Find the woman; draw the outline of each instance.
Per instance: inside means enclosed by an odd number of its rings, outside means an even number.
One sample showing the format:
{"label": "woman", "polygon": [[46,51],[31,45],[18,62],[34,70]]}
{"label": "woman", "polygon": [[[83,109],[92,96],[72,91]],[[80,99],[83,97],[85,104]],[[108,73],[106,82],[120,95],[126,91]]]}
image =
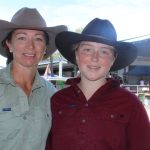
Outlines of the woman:
{"label": "woman", "polygon": [[47,149],[52,150],[125,150],[150,150],[150,126],[147,114],[142,104],[135,95],[124,89],[119,86],[119,81],[112,79],[107,79],[106,77],[110,71],[115,71],[124,68],[133,62],[137,55],[137,50],[131,43],[120,42],[116,40],[116,32],[110,21],[94,18],[84,29],[81,34],[67,31],[62,32],[56,36],[56,45],[62,55],[68,60],[74,64],[77,64],[80,72],[80,77],[69,79],[67,82],[70,86],[59,91],[53,95],[51,100],[52,114],[52,124],[51,133],[47,142]]}
{"label": "woman", "polygon": [[0,150],[45,150],[45,144],[48,133],[51,126],[51,111],[49,107],[50,103],[50,99],[56,90],[52,84],[42,78],[39,74],[37,70],[38,63],[44,57],[45,58],[52,54],[56,49],[55,45],[53,41],[57,33],[66,30],[65,26],[50,27],[46,27],[45,21],[36,9],[26,8],[22,8],[14,14],[10,22],[4,20],[0,20],[0,54],[8,58],[7,62],[8,66],[5,68],[0,70],[0,131]]}

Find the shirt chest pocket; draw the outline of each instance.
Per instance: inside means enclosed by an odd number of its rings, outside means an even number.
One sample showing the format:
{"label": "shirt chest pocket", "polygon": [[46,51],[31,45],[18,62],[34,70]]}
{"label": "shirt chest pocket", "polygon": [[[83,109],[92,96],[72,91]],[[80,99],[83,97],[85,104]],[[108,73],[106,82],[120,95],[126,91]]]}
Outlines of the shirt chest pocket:
{"label": "shirt chest pocket", "polygon": [[3,108],[1,108],[0,117],[0,123],[4,122],[11,119],[12,117],[13,119],[13,113],[10,111],[3,111]]}
{"label": "shirt chest pocket", "polygon": [[96,116],[96,117],[98,120],[109,121],[115,123],[122,124],[126,124],[127,123],[129,118],[129,114],[123,112],[119,112],[111,111],[103,110],[105,111],[99,111],[99,112]]}
{"label": "shirt chest pocket", "polygon": [[111,135],[113,135],[114,138],[119,139],[120,137],[120,139],[125,136],[125,133],[129,118],[129,113],[127,112],[122,111],[106,110],[95,110],[94,113],[95,124],[96,124],[95,128],[97,128],[99,133],[103,132],[102,131],[107,131],[102,133],[105,135],[103,136],[107,136],[108,140],[111,136],[112,137]]}
{"label": "shirt chest pocket", "polygon": [[[30,125],[31,132],[29,133],[28,134],[28,140],[34,142],[36,142],[42,139],[45,139],[48,132],[49,132],[51,124],[51,114],[45,109],[47,108],[42,108],[38,106],[36,107],[37,106],[33,106],[30,108],[30,112],[29,112],[27,117],[28,122]],[[29,131],[28,128],[27,130]]]}
{"label": "shirt chest pocket", "polygon": [[53,129],[57,131],[58,134],[58,132],[65,133],[66,133],[67,130],[67,134],[69,130],[70,131],[74,130],[74,127],[77,125],[75,125],[77,121],[76,121],[78,117],[77,118],[78,113],[78,109],[76,108],[69,108],[65,107],[67,108],[62,108],[55,110],[52,111],[53,117],[52,116],[53,121],[51,122],[55,125],[52,127],[54,127]]}
{"label": "shirt chest pocket", "polygon": [[67,108],[62,108],[54,110],[53,110],[52,114],[53,112],[53,119],[61,120],[62,121],[63,120],[70,119],[75,116],[75,115],[77,111],[77,109],[76,108],[72,108],[66,107]]}
{"label": "shirt chest pocket", "polygon": [[30,115],[31,119],[37,128],[39,128],[39,130],[42,130],[43,128],[48,129],[49,129],[49,128],[51,124],[51,116],[50,112],[46,111],[46,109],[38,107],[32,107],[34,108],[30,109]]}
{"label": "shirt chest pocket", "polygon": [[11,132],[13,130],[20,130],[22,126],[21,119],[21,114],[17,113],[19,112],[13,112],[15,111],[11,110],[11,108],[0,108],[0,134],[2,135],[3,132],[4,134],[7,133]]}

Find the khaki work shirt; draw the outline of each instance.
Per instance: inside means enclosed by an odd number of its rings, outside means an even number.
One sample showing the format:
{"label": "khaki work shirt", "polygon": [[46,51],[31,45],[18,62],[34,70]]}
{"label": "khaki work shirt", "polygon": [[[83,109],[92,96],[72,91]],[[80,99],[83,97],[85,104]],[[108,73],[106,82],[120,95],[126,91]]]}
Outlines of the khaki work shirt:
{"label": "khaki work shirt", "polygon": [[40,76],[38,72],[37,73],[35,79],[30,96],[28,97],[20,87],[14,83],[10,72],[11,64],[5,68],[0,70],[0,150],[44,150],[45,148],[45,144],[48,132],[49,132],[51,125],[50,99],[56,90],[52,84],[48,82]]}

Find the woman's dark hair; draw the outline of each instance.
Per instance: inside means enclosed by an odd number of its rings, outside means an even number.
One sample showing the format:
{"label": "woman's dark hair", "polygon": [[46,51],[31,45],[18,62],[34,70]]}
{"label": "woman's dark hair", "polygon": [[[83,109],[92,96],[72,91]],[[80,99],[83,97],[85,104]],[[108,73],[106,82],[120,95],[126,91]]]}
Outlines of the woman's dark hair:
{"label": "woman's dark hair", "polygon": [[[80,45],[80,42],[76,43],[72,45],[72,50],[74,55],[75,56],[75,53],[78,49]],[[76,60],[76,58],[77,57],[73,57],[75,58],[75,60],[74,60],[76,65],[77,65]]]}
{"label": "woman's dark hair", "polygon": [[11,31],[2,42],[2,45],[3,47],[6,51],[6,55],[7,59],[6,64],[8,65],[13,59],[13,54],[11,53],[10,52],[8,47],[6,43],[6,41],[10,42],[11,40],[13,31]]}
{"label": "woman's dark hair", "polygon": [[[12,36],[12,35],[15,30],[14,30],[10,32],[2,42],[2,44],[3,48],[6,50],[6,55],[7,59],[6,64],[8,65],[13,59],[13,55],[9,50],[8,45],[7,47],[6,41],[11,42]],[[47,32],[43,31],[44,32],[45,42],[46,40],[46,45],[50,44],[49,43],[49,37]]]}

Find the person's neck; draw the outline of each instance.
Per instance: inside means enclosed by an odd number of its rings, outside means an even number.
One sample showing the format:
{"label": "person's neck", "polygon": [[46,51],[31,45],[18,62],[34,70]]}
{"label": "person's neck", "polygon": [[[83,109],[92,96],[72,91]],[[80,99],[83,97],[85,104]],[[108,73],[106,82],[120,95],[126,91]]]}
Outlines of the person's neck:
{"label": "person's neck", "polygon": [[103,85],[106,83],[106,79],[104,78],[96,81],[92,81],[85,79],[81,79],[80,83],[78,85],[80,89],[81,89],[85,96],[88,101],[94,93]]}
{"label": "person's neck", "polygon": [[27,95],[29,96],[32,89],[32,87],[35,77],[36,73],[36,69],[30,68],[31,69],[24,67],[22,67],[12,66],[12,70],[11,71],[13,79],[16,84],[21,87],[26,94]]}

